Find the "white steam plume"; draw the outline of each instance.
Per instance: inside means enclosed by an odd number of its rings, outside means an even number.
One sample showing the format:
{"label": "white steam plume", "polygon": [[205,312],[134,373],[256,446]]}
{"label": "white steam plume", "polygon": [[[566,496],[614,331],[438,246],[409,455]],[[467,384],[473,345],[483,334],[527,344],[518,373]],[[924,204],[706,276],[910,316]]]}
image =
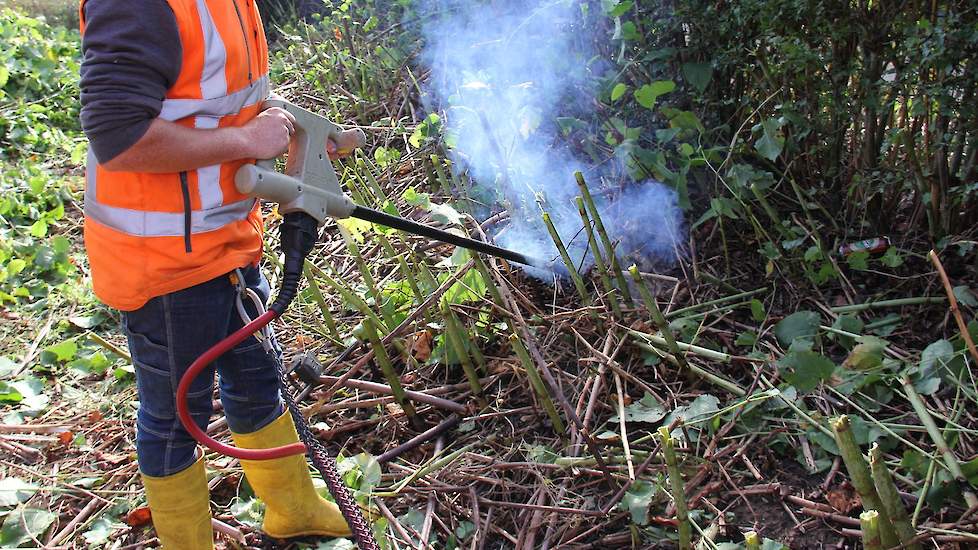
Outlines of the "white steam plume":
{"label": "white steam plume", "polygon": [[[496,243],[549,261],[557,257],[556,249],[540,219],[540,200],[549,212],[576,262],[588,266],[587,240],[573,200],[579,193],[573,174],[582,170],[594,194],[602,175],[610,174],[618,161],[610,158],[599,167],[590,158],[583,160],[563,139],[556,121],[558,117],[593,118],[598,73],[612,68],[593,49],[595,30],[583,27],[582,2],[553,0],[497,0],[489,2],[432,0],[425,3],[423,61],[432,70],[427,86],[429,108],[442,110],[455,167],[467,170],[484,199],[510,208],[510,221],[495,230]],[[618,242],[617,253],[648,261],[673,259],[681,245],[682,214],[672,189],[652,181],[621,184],[615,192],[594,197],[611,238]]]}

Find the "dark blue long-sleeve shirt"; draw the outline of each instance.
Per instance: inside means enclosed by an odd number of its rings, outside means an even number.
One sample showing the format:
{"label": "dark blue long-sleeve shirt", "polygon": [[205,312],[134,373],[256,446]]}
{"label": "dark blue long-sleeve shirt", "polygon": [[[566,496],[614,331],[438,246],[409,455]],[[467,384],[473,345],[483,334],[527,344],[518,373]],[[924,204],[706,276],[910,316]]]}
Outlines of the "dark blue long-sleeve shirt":
{"label": "dark blue long-sleeve shirt", "polygon": [[88,0],[84,6],[85,28],[82,41],[81,88],[81,125],[99,162],[104,163],[114,158],[137,142],[161,111],[166,92],[176,81],[182,65],[182,48],[175,16],[165,0]]}

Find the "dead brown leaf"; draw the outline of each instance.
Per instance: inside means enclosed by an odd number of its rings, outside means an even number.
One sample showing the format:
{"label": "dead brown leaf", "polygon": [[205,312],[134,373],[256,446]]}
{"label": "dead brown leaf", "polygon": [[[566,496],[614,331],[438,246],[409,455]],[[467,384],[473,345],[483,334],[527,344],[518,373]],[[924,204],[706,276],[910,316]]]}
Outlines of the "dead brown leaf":
{"label": "dead brown leaf", "polygon": [[126,516],[125,521],[130,527],[140,527],[148,524],[151,520],[151,513],[148,506],[144,506],[130,511]]}
{"label": "dead brown leaf", "polygon": [[410,337],[409,349],[412,357],[421,363],[425,362],[431,357],[433,336],[430,331],[425,330],[416,332]]}
{"label": "dead brown leaf", "polygon": [[847,514],[852,510],[861,506],[861,500],[858,494],[850,483],[844,481],[844,483],[829,490],[826,496],[827,502],[834,508],[843,514]]}

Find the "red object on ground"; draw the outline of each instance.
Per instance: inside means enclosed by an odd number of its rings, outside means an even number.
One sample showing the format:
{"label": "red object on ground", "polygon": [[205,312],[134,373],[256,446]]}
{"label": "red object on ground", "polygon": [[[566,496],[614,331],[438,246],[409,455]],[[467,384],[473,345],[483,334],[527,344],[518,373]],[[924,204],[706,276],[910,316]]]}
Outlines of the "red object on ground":
{"label": "red object on ground", "polygon": [[247,460],[267,460],[306,453],[307,448],[303,443],[297,442],[285,446],[266,449],[243,449],[221,443],[207,435],[193,420],[187,405],[187,394],[193,381],[203,369],[219,357],[269,324],[278,315],[274,310],[270,310],[219,342],[195,360],[181,379],[177,389],[176,400],[177,411],[181,422],[194,439],[206,447],[225,455]]}

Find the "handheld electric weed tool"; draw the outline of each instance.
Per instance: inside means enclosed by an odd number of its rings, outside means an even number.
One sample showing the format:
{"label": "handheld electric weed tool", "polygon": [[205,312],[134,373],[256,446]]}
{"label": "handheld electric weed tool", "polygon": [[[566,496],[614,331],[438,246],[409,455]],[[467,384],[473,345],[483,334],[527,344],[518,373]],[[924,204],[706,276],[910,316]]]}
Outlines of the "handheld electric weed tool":
{"label": "handheld electric weed tool", "polygon": [[187,405],[187,393],[193,380],[213,361],[259,331],[283,313],[297,293],[306,257],[318,240],[320,228],[328,218],[356,218],[527,265],[539,265],[537,261],[517,252],[457,235],[353,203],[342,191],[326,151],[327,140],[334,141],[341,152],[365,145],[365,136],[361,129],[343,130],[325,118],[281,99],[268,99],[263,108],[280,107],[296,118],[296,132],[291,141],[284,174],[275,171],[275,159],[264,160],[241,167],[235,175],[236,188],[244,194],[277,202],[284,219],[281,225],[281,246],[285,256],[281,287],[272,305],[255,319],[208,350],[193,363],[182,378],[178,387],[176,401],[179,416],[185,428],[200,443],[223,454],[246,460],[265,460],[308,452],[311,460],[322,476],[349,525],[361,549],[377,549],[369,526],[349,491],[343,483],[334,462],[310,430],[294,398],[287,390],[288,375],[280,364],[281,394],[294,419],[301,442],[271,449],[242,449],[223,444],[211,438],[193,420]]}

